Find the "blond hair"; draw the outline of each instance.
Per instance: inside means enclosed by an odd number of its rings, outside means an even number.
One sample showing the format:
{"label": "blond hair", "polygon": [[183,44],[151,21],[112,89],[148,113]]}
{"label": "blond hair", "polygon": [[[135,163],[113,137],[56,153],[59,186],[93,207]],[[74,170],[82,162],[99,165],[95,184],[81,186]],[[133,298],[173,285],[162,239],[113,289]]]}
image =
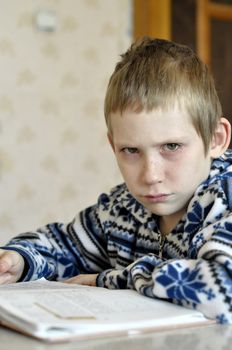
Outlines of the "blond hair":
{"label": "blond hair", "polygon": [[215,87],[213,78],[208,68],[198,57],[191,48],[167,40],[159,39],[153,39],[146,37],[131,45],[127,52],[121,55],[121,59],[117,64],[109,82],[105,98],[105,116],[108,129],[111,133],[110,117],[111,113],[120,112],[124,112],[127,108],[131,108],[137,111],[145,110],[150,111],[157,108],[168,108],[172,107],[174,103],[179,103],[181,108],[185,108],[190,117],[197,132],[202,138],[206,153],[218,122],[222,114],[222,108]]}

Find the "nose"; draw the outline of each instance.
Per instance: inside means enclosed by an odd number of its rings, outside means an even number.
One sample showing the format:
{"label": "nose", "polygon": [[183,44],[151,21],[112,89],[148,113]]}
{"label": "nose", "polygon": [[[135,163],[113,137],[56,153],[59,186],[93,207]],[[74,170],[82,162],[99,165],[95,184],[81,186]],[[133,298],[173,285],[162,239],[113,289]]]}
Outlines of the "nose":
{"label": "nose", "polygon": [[147,158],[149,159],[145,159],[144,162],[142,172],[142,176],[144,183],[150,185],[163,182],[164,178],[164,166],[162,163],[162,161],[154,159],[155,158]]}

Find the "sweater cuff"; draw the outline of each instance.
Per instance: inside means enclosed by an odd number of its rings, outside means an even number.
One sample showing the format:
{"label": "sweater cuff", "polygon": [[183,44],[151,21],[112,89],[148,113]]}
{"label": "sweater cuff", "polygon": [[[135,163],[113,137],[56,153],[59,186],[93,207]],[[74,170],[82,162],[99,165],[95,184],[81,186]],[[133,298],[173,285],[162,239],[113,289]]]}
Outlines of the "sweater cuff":
{"label": "sweater cuff", "polygon": [[96,280],[96,286],[99,287],[103,287],[107,288],[106,283],[106,274],[112,270],[110,269],[108,270],[106,270],[98,274]]}
{"label": "sweater cuff", "polygon": [[128,288],[128,272],[125,270],[120,270],[110,269],[102,272],[97,276],[96,285],[99,287],[104,287],[110,289],[124,289]]}

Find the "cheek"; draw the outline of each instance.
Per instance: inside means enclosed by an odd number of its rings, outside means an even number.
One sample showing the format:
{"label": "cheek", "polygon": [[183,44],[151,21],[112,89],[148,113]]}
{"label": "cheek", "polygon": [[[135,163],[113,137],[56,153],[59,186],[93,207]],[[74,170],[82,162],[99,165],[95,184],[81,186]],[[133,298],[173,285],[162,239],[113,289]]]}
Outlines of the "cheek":
{"label": "cheek", "polygon": [[124,179],[128,179],[128,181],[132,181],[136,176],[136,172],[134,171],[133,170],[131,167],[125,166],[121,164],[120,163],[119,168]]}
{"label": "cheek", "polygon": [[124,180],[128,185],[132,185],[132,187],[134,183],[138,181],[136,180],[139,176],[138,175],[138,169],[135,167],[130,166],[127,164],[122,163],[118,162],[118,165],[121,173]]}
{"label": "cheek", "polygon": [[202,161],[200,157],[195,159],[196,158],[186,157],[187,158],[179,160],[173,164],[172,170],[169,169],[168,178],[171,183],[176,185],[176,189],[180,191],[187,190],[191,191],[196,189],[199,184],[207,177],[207,172],[208,166]]}
{"label": "cheek", "polygon": [[185,186],[187,184],[185,183],[190,183],[194,176],[194,168],[191,162],[186,162],[186,159],[179,159],[169,166],[166,170],[165,178],[172,183],[175,183],[181,190],[181,186]]}

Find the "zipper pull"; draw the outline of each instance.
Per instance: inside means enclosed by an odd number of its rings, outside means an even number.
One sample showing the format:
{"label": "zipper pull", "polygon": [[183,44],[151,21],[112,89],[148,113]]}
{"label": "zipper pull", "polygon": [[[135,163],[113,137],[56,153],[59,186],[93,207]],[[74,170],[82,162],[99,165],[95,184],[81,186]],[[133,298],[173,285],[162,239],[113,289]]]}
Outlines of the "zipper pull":
{"label": "zipper pull", "polygon": [[163,256],[163,248],[165,243],[166,237],[160,233],[159,234],[159,238],[158,236],[159,240],[159,258],[162,258]]}

